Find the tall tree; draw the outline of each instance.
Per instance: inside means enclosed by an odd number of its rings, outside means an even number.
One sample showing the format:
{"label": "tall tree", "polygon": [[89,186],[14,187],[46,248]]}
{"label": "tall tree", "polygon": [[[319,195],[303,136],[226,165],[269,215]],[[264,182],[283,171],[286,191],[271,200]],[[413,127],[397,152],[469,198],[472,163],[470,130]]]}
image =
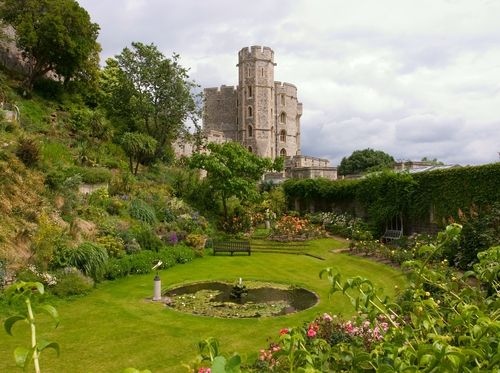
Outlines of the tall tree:
{"label": "tall tree", "polygon": [[206,146],[209,153],[197,153],[193,154],[189,162],[190,167],[204,170],[207,172],[206,179],[209,186],[212,190],[214,197],[219,198],[222,203],[223,209],[224,219],[227,220],[228,214],[227,202],[229,198],[234,196],[240,199],[240,201],[247,201],[255,199],[258,195],[256,185],[266,171],[275,170],[280,170],[283,165],[283,159],[279,158],[273,163],[269,158],[262,158],[250,152],[238,143],[234,142],[227,142],[222,144],[210,143]]}
{"label": "tall tree", "polygon": [[343,157],[338,169],[338,170],[341,175],[347,175],[360,173],[370,171],[376,171],[394,167],[393,166],[395,161],[392,156],[382,151],[366,148],[368,149],[354,151],[349,157]]}
{"label": "tall tree", "polygon": [[130,48],[126,48],[113,59],[108,60],[104,73],[103,90],[110,114],[116,118],[122,118],[127,125],[133,127],[126,130],[138,130],[147,134],[157,140],[156,157],[162,156],[167,146],[176,139],[180,132],[184,129],[186,120],[198,121],[199,115],[199,109],[197,103],[197,96],[193,91],[198,87],[193,81],[189,80],[188,70],[179,64],[179,55],[175,54],[170,59],[165,57],[154,44],[146,45],[135,41]]}
{"label": "tall tree", "polygon": [[95,58],[100,48],[97,39],[99,28],[97,24],[91,22],[89,14],[74,0],[4,0],[0,6],[2,20],[14,27],[16,34],[16,45],[21,50],[28,69],[28,75],[24,83],[26,91],[31,92],[34,83],[50,71],[68,81],[76,75],[94,70],[99,60]]}

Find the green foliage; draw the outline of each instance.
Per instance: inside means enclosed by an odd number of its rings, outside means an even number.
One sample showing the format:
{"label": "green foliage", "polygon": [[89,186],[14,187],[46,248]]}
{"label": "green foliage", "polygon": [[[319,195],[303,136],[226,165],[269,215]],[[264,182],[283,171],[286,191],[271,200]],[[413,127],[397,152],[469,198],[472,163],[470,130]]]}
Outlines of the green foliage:
{"label": "green foliage", "polygon": [[16,155],[26,166],[30,167],[36,165],[39,161],[41,157],[41,153],[40,146],[37,140],[33,138],[27,137],[20,137],[18,145],[16,151]]}
{"label": "green foliage", "polygon": [[357,180],[348,180],[332,181],[321,179],[287,180],[283,186],[288,201],[290,205],[295,200],[307,204],[313,202],[317,208],[330,210],[332,206],[341,210],[353,211],[356,205],[363,206],[373,227],[380,231],[388,220],[397,214],[403,214],[405,218],[428,219],[431,210],[433,212],[435,223],[444,224],[450,216],[459,221],[459,211],[468,211],[473,206],[480,211],[490,208],[496,202],[500,201],[500,189],[496,186],[500,185],[500,163],[481,166],[457,168],[412,174],[385,172]]}
{"label": "green foliage", "polygon": [[7,0],[2,2],[2,20],[13,26],[16,32],[16,44],[23,52],[23,56],[29,68],[29,74],[25,82],[25,88],[30,91],[36,81],[42,78],[47,72],[51,71],[63,77],[68,81],[79,74],[88,71],[90,66],[97,64],[99,60],[91,60],[99,49],[96,41],[99,29],[98,25],[91,22],[88,13],[73,0],[28,0],[20,2],[16,0]]}
{"label": "green foliage", "polygon": [[147,250],[131,255],[127,255],[123,257],[110,259],[107,269],[106,278],[113,279],[135,274],[144,274],[152,272],[152,267],[159,261],[163,262],[159,269],[166,269],[171,267],[178,263],[185,263],[194,260],[194,253],[192,249],[183,245],[179,245],[174,247],[165,248],[157,252]]}
{"label": "green foliage", "polygon": [[[121,143],[125,152],[129,158],[129,168],[130,172],[136,175],[138,171],[138,167],[140,163],[144,164],[150,161],[153,157],[157,148],[157,140],[151,136],[141,133],[133,132],[126,132],[121,139]],[[135,162],[135,168],[134,165],[134,160]]]}
{"label": "green foliage", "polygon": [[146,202],[139,198],[133,198],[130,204],[129,212],[132,217],[138,220],[147,224],[153,225],[157,221],[154,209],[146,203]]}
{"label": "green foliage", "polygon": [[[448,243],[459,240],[461,227],[454,223],[439,234],[436,244],[426,245],[417,248],[418,258],[404,263],[410,283],[397,300],[390,299],[369,280],[360,276],[344,279],[340,272],[330,268],[321,271],[320,276],[327,279],[331,286],[330,294],[340,293],[349,299],[357,313],[351,320],[345,321],[335,315],[331,316],[326,313],[299,327],[281,329],[278,338],[271,342],[268,349],[261,349],[257,362],[250,361],[242,366],[249,372],[324,372],[328,371],[357,372],[371,371],[382,372],[422,371],[451,372],[475,372],[498,371],[500,364],[499,348],[500,344],[498,279],[498,247],[480,255],[480,265],[476,265],[477,273],[459,274],[449,271],[445,262],[434,266],[436,255],[440,256]],[[489,283],[491,276],[496,287],[494,292],[486,293],[466,280],[471,274]],[[215,367],[213,356],[218,356],[219,347],[216,342],[203,345],[202,356]]]}
{"label": "green foliage", "polygon": [[408,215],[411,202],[412,195],[417,184],[410,174],[402,173],[385,172],[372,175],[370,175],[357,185],[356,195],[358,200],[366,207],[369,219],[378,234],[382,234],[386,224],[399,214]]}
{"label": "green foliage", "polygon": [[57,273],[57,284],[56,284],[50,288],[50,292],[56,295],[56,296],[64,298],[65,297],[81,295],[87,294],[92,291],[94,285],[94,281],[89,277],[85,276],[82,272],[75,268],[71,267],[68,267],[58,272]]}
{"label": "green foliage", "polygon": [[108,235],[97,238],[97,244],[102,247],[106,249],[109,257],[112,258],[117,257],[117,258],[121,257],[125,255],[125,246],[123,241],[121,238]]}
{"label": "green foliage", "polygon": [[341,162],[338,168],[338,172],[342,175],[356,174],[368,171],[369,172],[392,168],[395,162],[393,157],[383,151],[379,151],[368,148],[367,149],[354,151],[349,157],[343,157]]}
{"label": "green foliage", "polygon": [[[140,245],[141,249],[145,250],[158,251],[163,247],[163,243],[159,237],[155,233],[150,225],[146,224],[139,224],[132,227],[129,232],[131,235],[130,239],[135,238],[136,242]],[[129,240],[124,240],[128,242]]]}
{"label": "green foliage", "polygon": [[38,228],[32,239],[32,252],[33,252],[36,265],[45,270],[47,269],[49,264],[53,260],[54,250],[63,246],[65,242],[64,231],[61,227],[52,221],[46,214],[41,214],[38,220]]}
{"label": "green foliage", "polygon": [[5,294],[10,304],[15,305],[15,304],[24,303],[25,310],[22,312],[6,319],[4,323],[4,327],[7,334],[12,335],[12,327],[19,321],[23,321],[30,326],[31,336],[31,343],[29,348],[23,347],[17,347],[14,351],[14,356],[17,366],[26,371],[33,361],[35,373],[40,373],[40,366],[39,359],[41,352],[49,348],[54,349],[59,357],[59,347],[58,343],[37,339],[35,318],[35,314],[33,305],[36,305],[36,310],[44,312],[52,318],[58,327],[59,319],[57,310],[51,305],[40,302],[40,298],[44,293],[44,285],[38,282],[20,282],[12,285],[6,289]]}
{"label": "green foliage", "polygon": [[67,256],[66,260],[69,265],[77,268],[97,282],[103,279],[107,267],[108,255],[106,249],[90,242],[84,242],[77,247],[66,251],[65,254]]}
{"label": "green foliage", "polygon": [[423,172],[413,175],[416,185],[411,207],[414,215],[421,216],[427,215],[431,206],[435,216],[436,221],[453,217],[457,220],[459,219],[459,210],[464,211],[468,211],[473,205],[480,209],[496,202],[500,201],[500,166],[500,162],[493,164],[456,168],[445,170],[438,170],[430,172]]}
{"label": "green foliage", "polygon": [[73,134],[82,139],[89,140],[95,139],[106,140],[110,140],[113,134],[112,129],[110,126],[103,113],[97,110],[93,110],[85,108],[83,109],[78,108],[71,111],[69,121],[70,130]]}
{"label": "green foliage", "polygon": [[258,196],[256,184],[265,172],[273,169],[274,165],[270,159],[262,158],[250,152],[239,144],[235,142],[229,142],[222,144],[209,143],[207,147],[210,153],[194,153],[189,161],[190,167],[202,169],[207,172],[206,183],[213,196],[215,196],[221,200],[223,207],[223,215],[225,220],[228,221],[228,209],[227,202],[229,198],[234,196],[243,202],[256,200]]}
{"label": "green foliage", "polygon": [[122,52],[113,59],[108,59],[103,74],[102,82],[104,102],[110,116],[116,122],[120,122],[124,132],[140,131],[156,139],[154,157],[158,158],[164,155],[169,144],[173,142],[184,128],[185,120],[190,119],[196,122],[199,115],[195,97],[192,92],[198,86],[189,80],[188,70],[180,65],[178,55],[174,54],[171,59],[165,57],[153,44],[147,45],[137,42],[133,42],[131,48],[124,48]]}
{"label": "green foliage", "polygon": [[76,173],[80,174],[84,183],[92,184],[105,183],[110,181],[112,177],[112,173],[109,169],[102,167],[82,167],[80,168],[76,167],[70,170],[71,174],[76,174]]}

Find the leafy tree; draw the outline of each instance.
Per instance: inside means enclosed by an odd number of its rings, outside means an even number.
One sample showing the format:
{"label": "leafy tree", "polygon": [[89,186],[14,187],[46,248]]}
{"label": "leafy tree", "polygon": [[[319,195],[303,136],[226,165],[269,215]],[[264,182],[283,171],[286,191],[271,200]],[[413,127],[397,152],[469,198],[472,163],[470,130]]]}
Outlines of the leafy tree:
{"label": "leafy tree", "polygon": [[91,22],[89,14],[74,0],[4,0],[1,6],[1,19],[12,26],[16,32],[16,45],[21,50],[29,72],[24,84],[28,94],[33,88],[33,84],[49,72],[53,72],[68,81],[77,75],[96,70],[98,62],[97,56],[100,49],[97,40],[99,26]]}
{"label": "leafy tree", "polygon": [[238,143],[234,142],[228,142],[223,144],[208,143],[207,148],[210,153],[197,153],[193,154],[189,161],[190,167],[204,170],[207,172],[206,181],[214,197],[219,198],[222,203],[224,219],[227,220],[228,214],[228,207],[227,202],[230,197],[236,197],[242,202],[255,200],[258,196],[256,185],[266,171],[282,169],[282,159],[278,158],[274,163],[268,158],[262,158],[250,152]]}
{"label": "leafy tree", "polygon": [[[148,135],[140,133],[136,133],[126,132],[122,137],[122,145],[126,153],[129,158],[129,164],[130,172],[136,175],[137,173],[139,164],[145,162],[149,160],[153,157],[157,145],[157,141],[155,139]],[[133,164],[134,160],[136,163],[134,168]]]}
{"label": "leafy tree", "polygon": [[355,174],[370,171],[376,171],[384,169],[391,168],[395,162],[392,156],[382,151],[374,150],[370,148],[366,148],[368,149],[354,151],[349,157],[343,157],[339,167],[338,168],[339,173],[343,175]]}
{"label": "leafy tree", "polygon": [[165,57],[154,44],[146,45],[135,41],[130,48],[124,48],[122,52],[113,59],[108,59],[102,76],[105,106],[110,114],[115,120],[122,121],[126,127],[121,129],[128,131],[139,131],[155,138],[157,142],[155,153],[155,159],[165,154],[165,149],[184,129],[184,122],[189,119],[196,123],[199,116],[197,97],[192,91],[198,86],[188,78],[188,70],[179,64],[179,55],[175,54],[170,59]]}

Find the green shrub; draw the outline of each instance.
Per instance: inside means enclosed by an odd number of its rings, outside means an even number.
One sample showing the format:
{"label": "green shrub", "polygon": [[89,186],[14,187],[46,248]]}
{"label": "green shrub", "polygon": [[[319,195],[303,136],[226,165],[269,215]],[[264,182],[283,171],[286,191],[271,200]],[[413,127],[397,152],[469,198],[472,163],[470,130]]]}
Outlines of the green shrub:
{"label": "green shrub", "polygon": [[105,248],[110,258],[117,258],[121,257],[125,255],[125,249],[123,240],[121,238],[108,235],[107,236],[99,237],[97,240],[97,242],[100,246]]}
{"label": "green shrub", "polygon": [[68,264],[81,270],[84,274],[93,278],[96,282],[101,280],[106,272],[107,262],[109,258],[106,249],[90,242],[85,242],[76,247],[78,248],[71,249],[66,252]]}
{"label": "green shrub", "polygon": [[178,244],[180,245],[173,246],[168,249],[170,253],[174,256],[176,262],[182,264],[192,261],[195,257],[195,253],[192,248],[186,246],[182,244]]}
{"label": "green shrub", "polygon": [[156,222],[156,218],[155,214],[154,209],[141,199],[135,197],[131,202],[129,210],[130,215],[134,218],[148,224],[153,224]]}
{"label": "green shrub", "polygon": [[16,151],[17,156],[25,165],[29,167],[33,166],[37,164],[41,157],[40,150],[40,146],[37,141],[33,138],[25,137],[20,137],[18,145]]}
{"label": "green shrub", "polygon": [[134,227],[130,230],[132,234],[133,238],[135,238],[137,242],[143,250],[159,251],[163,247],[163,243],[159,237],[155,234],[153,230],[149,225],[145,224],[141,224]]}
{"label": "green shrub", "polygon": [[125,243],[125,250],[127,253],[128,254],[134,254],[140,252],[142,249],[140,245],[135,238],[132,238],[131,240]]}
{"label": "green shrub", "polygon": [[112,197],[107,200],[106,209],[107,212],[112,215],[120,215],[122,211],[123,211],[125,207],[125,203],[120,199],[116,197]]}
{"label": "green shrub", "polygon": [[112,173],[109,169],[101,167],[82,167],[77,171],[82,175],[82,179],[84,183],[92,184],[105,183],[110,181],[112,177]]}
{"label": "green shrub", "polygon": [[103,187],[104,188],[99,188],[90,193],[88,197],[88,203],[91,205],[99,207],[107,207],[109,196],[107,188]]}
{"label": "green shrub", "polygon": [[69,151],[67,146],[59,142],[49,142],[43,144],[41,152],[44,164],[49,165],[58,165],[59,167],[73,164],[73,154]]}
{"label": "green shrub", "polygon": [[82,295],[86,294],[90,292],[94,286],[94,282],[91,278],[86,276],[81,272],[77,268],[69,267],[57,273],[57,284],[50,288],[52,293],[60,297],[65,297],[78,295]]}

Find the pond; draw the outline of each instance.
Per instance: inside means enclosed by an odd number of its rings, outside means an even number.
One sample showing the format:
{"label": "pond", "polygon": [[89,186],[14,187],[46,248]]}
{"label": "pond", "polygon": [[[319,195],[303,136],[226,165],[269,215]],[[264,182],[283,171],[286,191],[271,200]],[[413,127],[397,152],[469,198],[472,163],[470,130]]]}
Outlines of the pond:
{"label": "pond", "polygon": [[167,291],[163,294],[167,305],[179,311],[198,315],[229,318],[244,318],[278,316],[304,310],[312,307],[317,304],[318,298],[314,293],[304,288],[264,282],[249,281],[249,282],[233,284],[222,282],[206,282],[184,285]]}

